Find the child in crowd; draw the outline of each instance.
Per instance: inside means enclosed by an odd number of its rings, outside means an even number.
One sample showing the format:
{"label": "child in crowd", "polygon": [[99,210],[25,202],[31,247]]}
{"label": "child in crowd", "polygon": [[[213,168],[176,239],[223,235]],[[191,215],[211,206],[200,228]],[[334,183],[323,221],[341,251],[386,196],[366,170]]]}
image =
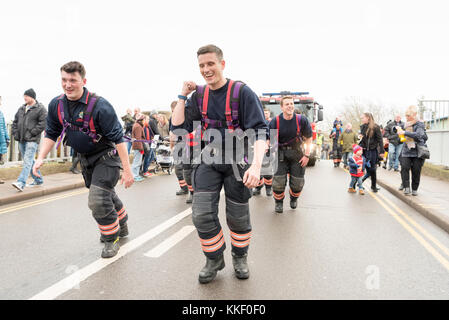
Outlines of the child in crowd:
{"label": "child in crowd", "polygon": [[353,157],[348,158],[349,172],[351,176],[351,180],[350,185],[348,191],[350,193],[356,193],[356,183],[359,188],[359,194],[364,196],[364,190],[362,178],[364,176],[364,172],[366,167],[370,167],[369,161],[367,161],[363,155],[363,149],[359,145],[355,144],[353,146]]}

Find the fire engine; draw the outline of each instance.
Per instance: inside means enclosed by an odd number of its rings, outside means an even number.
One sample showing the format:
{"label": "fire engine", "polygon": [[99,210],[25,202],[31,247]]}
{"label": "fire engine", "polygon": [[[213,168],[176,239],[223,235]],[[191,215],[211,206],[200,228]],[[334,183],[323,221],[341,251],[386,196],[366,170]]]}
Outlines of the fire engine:
{"label": "fire engine", "polygon": [[313,137],[312,150],[308,166],[314,166],[317,158],[316,131],[316,123],[323,120],[323,106],[318,103],[313,97],[309,96],[309,92],[298,92],[282,91],[278,93],[264,93],[259,98],[264,108],[270,109],[270,117],[273,118],[281,113],[282,113],[280,106],[280,101],[283,96],[292,96],[294,101],[295,110],[304,116],[306,116],[311,125],[313,133]]}

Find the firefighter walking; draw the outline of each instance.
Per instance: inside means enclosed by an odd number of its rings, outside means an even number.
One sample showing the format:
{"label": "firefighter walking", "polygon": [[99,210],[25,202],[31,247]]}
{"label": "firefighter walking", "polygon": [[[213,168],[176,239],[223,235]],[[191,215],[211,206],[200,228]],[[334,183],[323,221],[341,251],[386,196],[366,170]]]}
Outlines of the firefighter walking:
{"label": "firefighter walking", "polygon": [[[266,195],[267,196],[272,196],[272,189],[273,175],[262,175],[260,179],[258,186],[253,190],[253,194],[254,196],[259,195],[261,194],[261,190],[265,185]],[[266,109],[264,111],[265,121],[268,127],[272,119],[270,117],[270,110]],[[270,155],[269,141],[267,141],[268,145],[268,149],[266,154],[268,159]],[[269,136],[269,131],[268,134]]]}
{"label": "firefighter walking", "polygon": [[104,258],[111,258],[117,254],[120,247],[118,241],[120,237],[128,236],[128,228],[127,224],[128,216],[124,206],[114,189],[120,178],[120,168],[123,164],[123,172],[121,181],[127,189],[134,181],[127,150],[127,144],[123,138],[123,131],[114,109],[108,101],[90,92],[84,87],[86,83],[85,68],[81,63],[74,61],[61,66],[61,78],[64,94],[53,99],[49,104],[45,134],[39,155],[33,167],[33,174],[38,175],[38,169],[43,165],[43,161],[55,144],[59,136],[59,142],[64,141],[81,155],[81,168],[86,187],[89,188],[88,205],[98,225],[102,240],[105,245],[100,256]]}
{"label": "firefighter walking", "polygon": [[275,200],[275,213],[283,213],[283,203],[285,196],[285,190],[288,177],[289,183],[290,207],[295,210],[297,206],[297,201],[303,189],[304,183],[305,168],[309,160],[313,135],[311,126],[307,118],[294,112],[294,101],[292,96],[284,96],[281,100],[281,109],[282,113],[274,118],[270,123],[269,128],[277,130],[278,144],[278,167],[273,179],[273,196]]}
{"label": "firefighter walking", "polygon": [[[182,145],[182,137],[177,137],[173,131],[172,119],[170,116],[169,123],[169,127],[170,145],[172,152],[176,149],[175,160],[175,174],[177,178],[180,188],[176,193],[176,195],[187,195],[186,203],[190,204],[193,200],[193,191],[192,180],[191,176],[193,167],[192,166],[192,161],[193,153],[189,145],[190,139],[187,143],[187,145]],[[171,104],[172,115],[178,101],[173,101]],[[182,153],[187,151],[189,153],[185,160]]]}
{"label": "firefighter walking", "polygon": [[[231,234],[232,256],[235,276],[239,279],[246,279],[250,276],[247,259],[252,230],[248,201],[251,196],[251,189],[258,185],[263,156],[265,151],[267,126],[264,120],[263,108],[256,94],[242,82],[226,79],[223,75],[225,63],[222,50],[214,45],[207,45],[198,50],[197,55],[200,71],[207,84],[206,86],[198,86],[192,81],[184,82],[172,119],[174,129],[181,128],[188,133],[194,131],[193,122],[200,122],[200,134],[195,134],[195,139],[204,135],[201,156],[200,163],[194,165],[192,176],[194,191],[192,209],[192,219],[198,233],[203,252],[206,257],[206,263],[198,277],[199,283],[208,283],[216,277],[218,271],[225,267],[223,254],[226,247],[224,234],[218,218],[218,207],[221,189],[224,185],[226,208],[226,220]],[[221,138],[225,138],[228,134],[240,130],[254,129],[258,133],[262,132],[262,136],[257,136],[254,145],[254,155],[252,164],[245,162],[247,156],[232,154],[231,159],[221,143],[214,143],[212,148],[212,141],[207,138],[211,131],[221,134]],[[205,161],[205,157],[214,154],[214,162]],[[193,92],[192,97],[186,97]]]}

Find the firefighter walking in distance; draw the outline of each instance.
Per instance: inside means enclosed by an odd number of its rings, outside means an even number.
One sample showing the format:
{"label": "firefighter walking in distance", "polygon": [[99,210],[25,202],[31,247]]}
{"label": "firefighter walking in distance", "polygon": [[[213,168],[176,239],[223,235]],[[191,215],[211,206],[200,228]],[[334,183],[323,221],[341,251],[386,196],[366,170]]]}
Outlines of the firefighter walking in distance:
{"label": "firefighter walking in distance", "polygon": [[[198,233],[202,249],[206,257],[206,264],[200,272],[198,279],[200,283],[208,283],[216,277],[218,271],[225,267],[224,252],[226,247],[224,234],[218,218],[218,208],[220,192],[224,186],[226,209],[226,220],[230,231],[232,248],[231,252],[235,276],[239,279],[246,279],[250,276],[247,259],[252,230],[248,201],[251,196],[251,189],[258,185],[263,157],[265,152],[267,127],[264,119],[263,108],[256,94],[244,83],[225,78],[223,74],[225,63],[222,50],[214,45],[207,45],[196,51],[200,72],[206,82],[205,86],[198,86],[192,81],[185,81],[172,117],[174,129],[183,128],[185,132],[194,132],[193,122],[200,123],[200,134],[195,134],[195,138],[199,138],[204,134],[200,162],[194,165],[192,176],[194,191],[192,209],[192,219]],[[246,163],[247,157],[236,153],[229,159],[222,142],[226,143],[226,136],[233,132],[241,132],[250,129],[256,130],[253,163]],[[214,155],[213,162],[204,160],[210,154]],[[213,142],[207,137],[215,131]],[[221,142],[215,142],[220,139],[216,133],[221,135]],[[186,97],[193,92],[192,96]]]}
{"label": "firefighter walking in distance", "polygon": [[[261,194],[261,190],[265,185],[266,195],[267,196],[271,196],[273,195],[272,191],[272,187],[273,175],[262,175],[260,179],[259,184],[253,191],[254,196],[259,195]],[[272,119],[270,117],[270,110],[268,109],[264,109],[264,110],[265,121],[267,125],[268,127]],[[266,154],[268,160],[270,156],[270,154],[269,141],[267,141],[268,147],[267,153]],[[268,134],[269,136],[269,131]]]}
{"label": "firefighter walking in distance", "polygon": [[270,123],[269,128],[277,130],[278,144],[278,167],[273,179],[273,196],[275,200],[275,213],[283,213],[283,201],[285,197],[285,188],[287,184],[287,175],[289,175],[290,199],[290,207],[294,210],[297,206],[297,200],[301,193],[304,185],[305,168],[309,160],[313,135],[311,127],[307,117],[294,113],[294,101],[292,96],[285,96],[281,98],[281,109],[282,113],[275,117]]}
{"label": "firefighter walking in distance", "polygon": [[[193,188],[191,179],[192,171],[192,151],[189,147],[189,154],[188,159],[184,159],[189,161],[184,161],[181,152],[183,151],[182,148],[175,148],[178,153],[175,157],[175,174],[177,178],[180,188],[180,190],[176,191],[176,195],[187,195],[186,203],[190,204],[193,200]],[[182,144],[182,137],[177,137],[173,132],[172,117],[170,117],[169,123],[170,146],[173,151],[178,143]],[[177,101],[173,101],[171,104],[171,108],[172,114],[177,104]]]}
{"label": "firefighter walking in distance", "polygon": [[114,189],[120,177],[120,169],[123,164],[123,171],[121,182],[127,188],[131,186],[134,181],[128,157],[127,144],[123,138],[123,130],[113,107],[107,100],[90,92],[84,87],[86,82],[84,66],[80,62],[73,61],[61,66],[61,78],[64,94],[54,98],[49,104],[45,137],[38,157],[33,168],[33,172],[36,176],[44,160],[59,138],[81,155],[81,168],[86,187],[89,188],[88,205],[98,225],[104,247],[101,254],[101,258],[111,258],[117,254],[120,247],[118,241],[120,237],[128,236],[128,228],[127,224],[128,216],[124,206]]}

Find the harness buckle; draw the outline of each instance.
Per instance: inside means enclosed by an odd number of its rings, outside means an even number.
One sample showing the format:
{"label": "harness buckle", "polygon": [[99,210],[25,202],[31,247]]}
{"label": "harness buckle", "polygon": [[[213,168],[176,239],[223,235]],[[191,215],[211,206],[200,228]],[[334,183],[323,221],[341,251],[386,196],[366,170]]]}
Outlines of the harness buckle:
{"label": "harness buckle", "polygon": [[97,137],[95,138],[93,138],[93,142],[96,143],[97,143],[101,140],[102,136],[103,135],[97,134]]}

